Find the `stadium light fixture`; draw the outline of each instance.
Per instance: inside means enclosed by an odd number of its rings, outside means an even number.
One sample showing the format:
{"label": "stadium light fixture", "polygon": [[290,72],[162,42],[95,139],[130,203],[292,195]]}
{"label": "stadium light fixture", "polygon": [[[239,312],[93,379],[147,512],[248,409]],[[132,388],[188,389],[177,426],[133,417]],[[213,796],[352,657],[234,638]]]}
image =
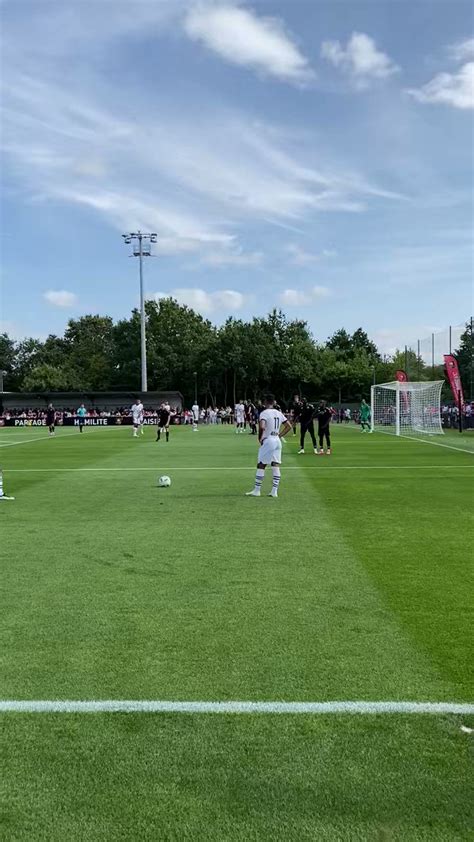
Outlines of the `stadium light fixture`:
{"label": "stadium light fixture", "polygon": [[147,366],[146,343],[146,329],[145,306],[143,276],[143,257],[151,256],[151,243],[157,243],[157,233],[144,233],[139,230],[136,232],[132,232],[122,235],[125,244],[131,244],[134,240],[133,251],[133,255],[139,258],[140,305],[141,345],[141,388],[142,392],[147,392]]}

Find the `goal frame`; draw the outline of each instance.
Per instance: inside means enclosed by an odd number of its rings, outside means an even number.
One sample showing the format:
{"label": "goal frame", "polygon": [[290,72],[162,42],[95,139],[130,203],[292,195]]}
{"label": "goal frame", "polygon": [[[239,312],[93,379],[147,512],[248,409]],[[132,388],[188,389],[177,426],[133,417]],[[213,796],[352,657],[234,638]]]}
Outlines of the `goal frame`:
{"label": "goal frame", "polygon": [[[440,412],[441,404],[440,400],[441,396],[441,389],[445,381],[441,380],[435,381],[395,381],[371,385],[371,433],[377,430],[375,425],[376,415],[376,411],[375,398],[377,389],[385,389],[389,392],[393,392],[395,396],[395,407],[394,430],[380,430],[378,431],[399,436],[406,434],[402,431],[400,407],[401,405],[401,393],[410,394],[423,391],[430,388],[437,388],[439,400],[438,410],[439,418],[439,429],[435,430],[422,430],[421,434],[430,435],[435,434],[444,434],[441,423],[441,416]],[[411,431],[413,435],[418,432],[414,427]]]}

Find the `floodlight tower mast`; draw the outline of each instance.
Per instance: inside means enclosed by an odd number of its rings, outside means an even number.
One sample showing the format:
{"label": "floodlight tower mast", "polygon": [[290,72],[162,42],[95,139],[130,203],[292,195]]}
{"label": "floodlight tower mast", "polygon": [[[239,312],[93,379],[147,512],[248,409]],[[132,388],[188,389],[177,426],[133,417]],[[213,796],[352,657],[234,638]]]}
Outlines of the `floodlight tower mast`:
{"label": "floodlight tower mast", "polygon": [[141,345],[141,388],[142,392],[147,392],[147,368],[146,345],[146,325],[143,274],[143,257],[151,256],[151,244],[157,242],[157,233],[142,233],[139,229],[138,231],[122,235],[125,243],[129,244],[133,242],[133,256],[140,258],[139,259],[140,305]]}

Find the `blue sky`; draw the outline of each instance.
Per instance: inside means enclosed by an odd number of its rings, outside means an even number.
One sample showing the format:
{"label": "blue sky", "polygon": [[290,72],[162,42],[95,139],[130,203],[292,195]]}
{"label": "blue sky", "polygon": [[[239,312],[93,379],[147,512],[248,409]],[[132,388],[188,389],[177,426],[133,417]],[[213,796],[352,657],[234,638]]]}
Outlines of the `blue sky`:
{"label": "blue sky", "polygon": [[159,239],[154,258],[146,261],[146,290],[150,297],[171,293],[219,324],[229,315],[246,318],[280,306],[290,317],[304,317],[321,340],[340,326],[365,328],[384,351],[470,316],[472,275],[472,171],[474,50],[472,4],[461,0],[313,2],[226,2],[86,0],[3,0],[0,4],[3,32],[1,115],[3,158],[1,327],[19,336],[62,332],[68,318],[92,311],[123,317],[137,304],[137,266],[119,237],[127,230],[156,231]]}

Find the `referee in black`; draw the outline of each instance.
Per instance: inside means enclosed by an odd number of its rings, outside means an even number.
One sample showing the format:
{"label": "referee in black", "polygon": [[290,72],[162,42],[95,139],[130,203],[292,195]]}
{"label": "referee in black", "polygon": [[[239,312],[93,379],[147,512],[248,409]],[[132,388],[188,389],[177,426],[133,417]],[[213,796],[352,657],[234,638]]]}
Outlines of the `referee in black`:
{"label": "referee in black", "polygon": [[304,453],[304,442],[306,433],[309,433],[313,445],[314,453],[318,453],[313,421],[315,414],[315,408],[313,404],[308,403],[306,399],[303,398],[300,405],[300,412],[299,416],[300,426],[300,450],[298,451],[299,455]]}
{"label": "referee in black", "polygon": [[166,442],[170,441],[169,440],[169,428],[171,416],[171,411],[169,405],[163,403],[159,408],[158,419],[158,423],[157,436],[156,441],[160,441],[162,431],[164,433],[166,438]]}
{"label": "referee in black", "polygon": [[47,408],[46,415],[46,423],[49,428],[49,435],[54,436],[55,434],[56,412],[52,404],[49,404]]}

